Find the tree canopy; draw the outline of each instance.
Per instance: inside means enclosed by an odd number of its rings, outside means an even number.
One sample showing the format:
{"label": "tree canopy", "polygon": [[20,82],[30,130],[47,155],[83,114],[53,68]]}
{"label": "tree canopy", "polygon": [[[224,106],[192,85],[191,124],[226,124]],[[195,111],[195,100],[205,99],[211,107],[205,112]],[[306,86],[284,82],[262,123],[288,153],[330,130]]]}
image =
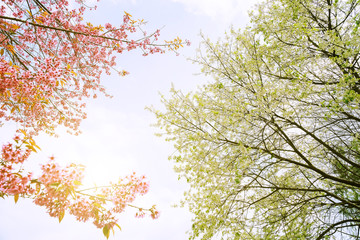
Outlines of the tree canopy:
{"label": "tree canopy", "polygon": [[173,89],[170,99],[163,97],[164,111],[153,110],[158,119],[157,125],[169,141],[173,141],[178,152],[169,157],[176,163],[175,170],[190,183],[190,190],[185,193],[183,204],[187,204],[194,215],[190,239],[210,239],[216,235],[226,239],[357,239],[360,235],[360,108],[360,67],[359,63],[360,51],[360,0],[270,0],[261,4],[251,16],[251,26],[243,30],[230,29],[223,39],[215,43],[205,38],[195,62],[201,64],[203,73],[214,79],[194,92],[186,93]]}
{"label": "tree canopy", "polygon": [[[12,141],[3,145],[0,158],[0,198],[14,197],[16,203],[20,197],[33,198],[35,204],[45,207],[51,217],[56,217],[61,221],[67,211],[81,221],[92,221],[98,227],[103,229],[104,236],[108,237],[111,229],[117,225],[116,214],[123,212],[128,205],[138,209],[136,217],[142,217],[147,213],[153,218],[157,218],[159,214],[155,207],[141,208],[130,204],[136,196],[145,194],[148,190],[149,185],[143,176],[137,176],[133,173],[108,186],[89,188],[81,187],[84,167],[73,164],[62,168],[52,157],[49,163],[44,163],[41,168],[42,174],[35,177],[30,169],[24,169],[23,164],[32,153],[40,149],[34,139],[41,131],[55,136],[57,126],[65,126],[71,133],[78,134],[81,120],[86,118],[84,98],[92,97],[96,98],[97,94],[102,93],[109,97],[101,83],[100,79],[103,73],[110,74],[113,69],[123,76],[127,75],[128,71],[116,69],[116,55],[139,48],[144,56],[155,53],[163,53],[167,50],[175,51],[184,44],[178,37],[171,41],[159,43],[159,30],[149,34],[142,30],[144,20],[134,18],[128,13],[124,12],[123,21],[118,27],[109,23],[96,26],[89,22],[84,22],[84,13],[88,8],[83,1],[73,2],[71,9],[67,0],[2,0],[0,6],[0,127],[6,127],[8,123],[16,123],[18,130]],[[90,7],[91,11],[97,7]]]}

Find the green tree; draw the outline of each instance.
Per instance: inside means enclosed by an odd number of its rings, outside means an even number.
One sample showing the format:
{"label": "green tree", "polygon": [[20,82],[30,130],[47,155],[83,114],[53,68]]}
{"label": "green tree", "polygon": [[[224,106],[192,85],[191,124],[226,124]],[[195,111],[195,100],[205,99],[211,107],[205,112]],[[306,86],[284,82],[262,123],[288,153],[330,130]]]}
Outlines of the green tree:
{"label": "green tree", "polygon": [[203,73],[212,76],[213,80],[197,91],[186,94],[172,88],[171,99],[163,99],[166,111],[153,110],[158,118],[158,124],[169,141],[174,141],[177,153],[170,157],[176,162],[176,171],[190,183],[190,190],[186,192],[184,201],[194,215],[192,232],[190,238],[212,239],[215,235],[227,239],[359,239],[360,223],[360,73],[359,69],[360,45],[359,25],[360,21],[359,0],[270,0],[257,7],[256,13],[251,15],[252,25],[243,31],[230,30],[222,41],[212,43],[204,38],[202,50],[194,61],[201,65]]}

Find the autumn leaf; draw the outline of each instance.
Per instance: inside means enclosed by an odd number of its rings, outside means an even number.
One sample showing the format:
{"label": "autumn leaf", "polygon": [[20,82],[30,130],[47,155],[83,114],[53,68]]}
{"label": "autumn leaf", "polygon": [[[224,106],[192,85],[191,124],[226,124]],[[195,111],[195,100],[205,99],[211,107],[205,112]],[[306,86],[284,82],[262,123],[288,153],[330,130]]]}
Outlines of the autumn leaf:
{"label": "autumn leaf", "polygon": [[17,203],[19,198],[19,194],[15,194],[17,195],[14,195],[14,197],[15,205]]}

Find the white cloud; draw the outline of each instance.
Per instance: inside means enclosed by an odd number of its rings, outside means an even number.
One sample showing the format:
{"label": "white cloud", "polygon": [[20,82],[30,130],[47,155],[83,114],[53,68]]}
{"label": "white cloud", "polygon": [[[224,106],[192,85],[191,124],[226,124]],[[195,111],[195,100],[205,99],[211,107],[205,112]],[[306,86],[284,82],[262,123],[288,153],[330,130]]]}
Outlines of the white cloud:
{"label": "white cloud", "polygon": [[114,4],[129,4],[129,3],[133,5],[137,5],[138,1],[137,3],[137,0],[109,0]]}
{"label": "white cloud", "polygon": [[173,2],[177,2],[181,3],[185,5],[187,11],[197,15],[203,15],[208,16],[221,22],[229,24],[236,20],[240,16],[247,17],[249,9],[261,0],[220,0],[222,1],[216,0],[172,0]]}

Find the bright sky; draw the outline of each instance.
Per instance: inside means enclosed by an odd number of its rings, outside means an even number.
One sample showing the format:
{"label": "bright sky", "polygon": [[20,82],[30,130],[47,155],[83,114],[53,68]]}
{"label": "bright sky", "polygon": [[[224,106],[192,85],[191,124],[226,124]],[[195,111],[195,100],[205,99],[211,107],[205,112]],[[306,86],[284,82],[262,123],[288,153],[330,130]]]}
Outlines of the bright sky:
{"label": "bright sky", "polygon": [[[37,166],[53,154],[63,166],[70,161],[87,165],[86,173],[88,182],[105,183],[135,171],[139,174],[144,174],[150,182],[150,192],[143,197],[139,197],[135,204],[146,207],[156,204],[161,212],[160,218],[156,221],[149,218],[137,219],[132,216],[136,213],[131,209],[119,217],[122,231],[117,231],[108,239],[141,240],[180,240],[187,239],[186,231],[191,230],[191,214],[185,209],[170,207],[179,202],[187,185],[177,179],[177,175],[173,172],[171,163],[167,159],[173,152],[171,144],[153,135],[158,130],[149,126],[156,121],[154,116],[143,108],[152,105],[161,110],[159,92],[167,95],[172,83],[179,89],[192,90],[206,81],[205,76],[193,75],[200,72],[200,67],[190,63],[186,58],[193,57],[201,39],[199,35],[200,31],[213,39],[220,38],[230,25],[243,28],[248,23],[247,11],[257,0],[101,0],[98,4],[98,10],[87,15],[87,20],[96,23],[121,23],[123,11],[129,12],[136,18],[142,18],[147,21],[146,30],[150,32],[162,27],[161,34],[163,39],[172,39],[178,36],[191,41],[192,45],[181,50],[181,56],[170,53],[163,55],[143,57],[135,52],[126,53],[118,57],[118,68],[127,70],[131,74],[124,78],[120,78],[116,75],[103,77],[103,84],[114,98],[110,99],[100,97],[87,105],[88,118],[82,124],[83,135],[73,136],[60,131],[60,138],[52,138],[44,135],[36,141],[43,150],[33,158],[31,164]],[[93,240],[104,239],[102,232],[91,223],[78,223],[71,215],[66,215],[61,224],[54,218],[49,217],[44,209],[35,205],[29,200],[20,199],[15,206],[13,199],[0,200],[0,240],[16,239],[37,240]],[[0,144],[6,142],[12,135],[15,128],[4,126],[0,131]]]}

